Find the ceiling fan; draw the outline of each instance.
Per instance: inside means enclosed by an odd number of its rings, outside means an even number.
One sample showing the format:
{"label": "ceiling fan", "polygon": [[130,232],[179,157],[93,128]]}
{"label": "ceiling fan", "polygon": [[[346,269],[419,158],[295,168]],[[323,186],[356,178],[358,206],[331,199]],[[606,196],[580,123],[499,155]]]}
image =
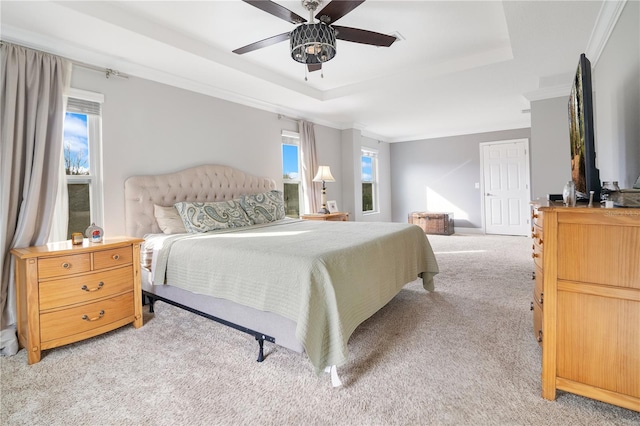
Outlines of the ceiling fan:
{"label": "ceiling fan", "polygon": [[388,47],[396,41],[396,37],[371,31],[349,27],[333,25],[333,23],[347,14],[366,0],[351,1],[345,0],[332,0],[314,16],[319,21],[315,23],[313,14],[322,3],[322,0],[302,0],[302,4],[309,12],[309,20],[270,0],[242,0],[247,3],[270,14],[296,25],[295,29],[289,32],[273,36],[234,50],[235,54],[242,54],[266,47],[289,39],[291,55],[294,60],[307,65],[309,72],[322,69],[322,63],[330,60],[336,55],[336,39],[352,42],[384,47]]}

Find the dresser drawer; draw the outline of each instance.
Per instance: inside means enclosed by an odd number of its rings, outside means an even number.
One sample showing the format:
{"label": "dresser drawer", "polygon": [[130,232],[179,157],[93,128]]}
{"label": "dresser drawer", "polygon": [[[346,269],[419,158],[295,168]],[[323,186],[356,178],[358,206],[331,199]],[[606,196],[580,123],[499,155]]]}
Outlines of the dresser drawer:
{"label": "dresser drawer", "polygon": [[538,226],[538,227],[542,228],[543,226],[544,212],[536,208],[534,208],[532,212],[532,225]]}
{"label": "dresser drawer", "polygon": [[533,248],[534,254],[538,255],[540,256],[534,256],[537,265],[542,268],[543,241],[543,228],[539,224],[534,222],[532,228],[532,232],[531,237],[534,245]]}
{"label": "dresser drawer", "polygon": [[113,270],[99,272],[65,279],[61,279],[41,282],[39,288],[39,294],[40,310],[46,310],[79,303],[84,303],[132,290],[133,265]]}
{"label": "dresser drawer", "polygon": [[94,270],[110,268],[130,264],[132,263],[132,249],[130,245],[126,247],[123,247],[109,250],[97,251],[94,254]]}
{"label": "dresser drawer", "polygon": [[543,307],[544,302],[543,285],[543,270],[536,266],[535,269],[535,279],[534,296],[534,300]]}
{"label": "dresser drawer", "polygon": [[38,260],[38,277],[42,279],[87,272],[91,270],[91,253],[84,253],[82,254],[70,255],[55,257],[43,258]]}
{"label": "dresser drawer", "polygon": [[134,314],[133,291],[125,294],[109,299],[99,301],[63,310],[40,314],[40,324],[41,342],[45,342],[85,332],[130,317],[132,322],[134,319]]}
{"label": "dresser drawer", "polygon": [[538,342],[541,347],[543,346],[543,337],[542,333],[543,327],[543,310],[541,306],[535,300],[533,303],[533,316],[534,336]]}

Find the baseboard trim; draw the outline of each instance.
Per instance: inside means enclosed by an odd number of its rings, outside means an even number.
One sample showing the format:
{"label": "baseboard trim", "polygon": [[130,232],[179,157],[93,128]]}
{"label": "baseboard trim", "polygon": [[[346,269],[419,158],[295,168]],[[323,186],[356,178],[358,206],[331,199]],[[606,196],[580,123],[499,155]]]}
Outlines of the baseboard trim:
{"label": "baseboard trim", "polygon": [[485,234],[485,232],[483,228],[476,228],[460,227],[456,227],[454,228],[455,234]]}

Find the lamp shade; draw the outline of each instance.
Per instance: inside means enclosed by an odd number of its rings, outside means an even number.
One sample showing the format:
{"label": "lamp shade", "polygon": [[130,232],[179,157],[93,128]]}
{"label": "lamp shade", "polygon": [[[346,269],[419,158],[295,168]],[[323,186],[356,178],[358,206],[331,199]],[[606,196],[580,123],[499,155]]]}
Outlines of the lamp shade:
{"label": "lamp shade", "polygon": [[319,166],[318,171],[315,177],[314,177],[313,181],[318,182],[335,182],[335,178],[332,175],[329,166]]}
{"label": "lamp shade", "polygon": [[320,64],[330,60],[336,55],[336,32],[334,28],[324,23],[313,23],[309,24],[302,24],[295,28],[290,34],[290,44],[291,56],[295,61],[306,64]]}

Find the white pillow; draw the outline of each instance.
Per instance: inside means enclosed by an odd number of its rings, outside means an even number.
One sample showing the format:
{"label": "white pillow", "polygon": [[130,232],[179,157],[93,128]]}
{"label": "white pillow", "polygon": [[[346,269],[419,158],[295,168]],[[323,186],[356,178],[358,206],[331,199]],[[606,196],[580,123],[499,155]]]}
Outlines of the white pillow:
{"label": "white pillow", "polygon": [[187,232],[181,217],[177,210],[174,206],[167,207],[156,205],[154,205],[154,215],[159,226],[163,233],[168,234],[185,233]]}

